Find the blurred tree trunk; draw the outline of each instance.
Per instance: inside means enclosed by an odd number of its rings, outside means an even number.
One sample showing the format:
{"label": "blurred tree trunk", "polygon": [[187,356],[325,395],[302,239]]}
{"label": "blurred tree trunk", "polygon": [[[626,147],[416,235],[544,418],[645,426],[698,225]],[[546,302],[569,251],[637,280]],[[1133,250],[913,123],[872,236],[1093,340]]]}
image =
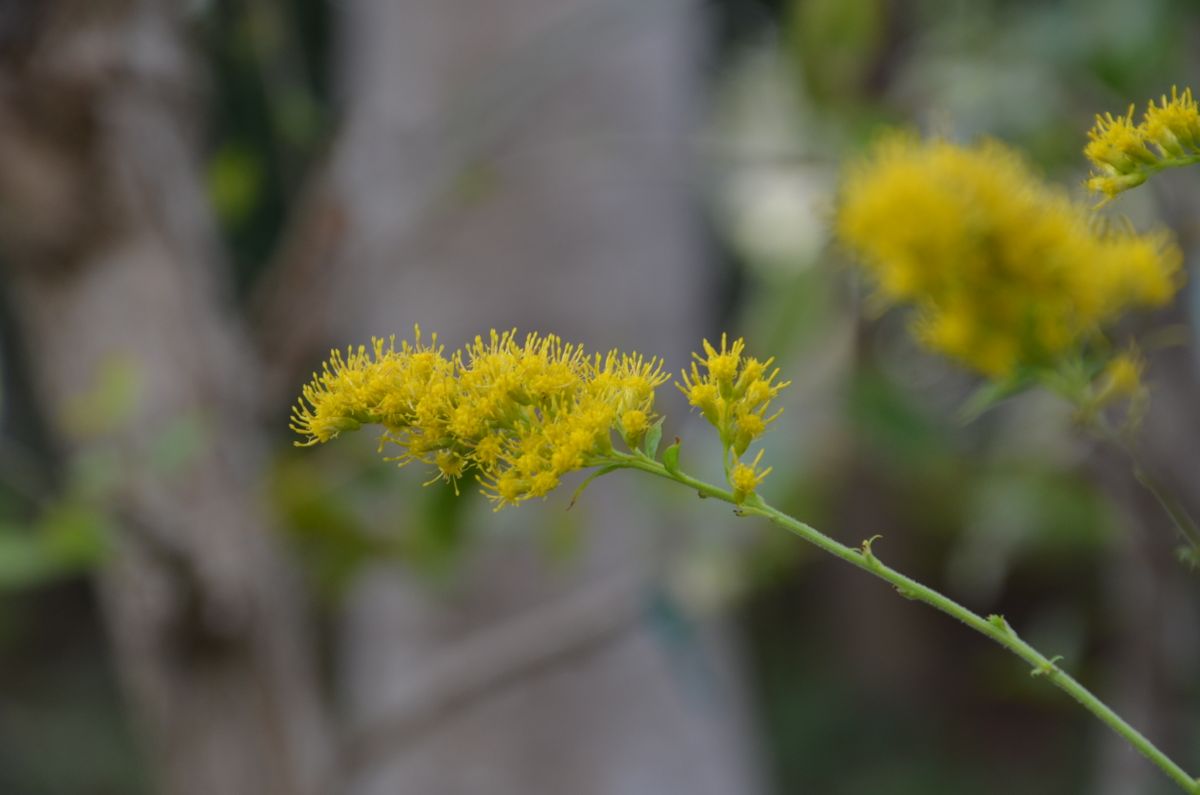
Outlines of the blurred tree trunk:
{"label": "blurred tree trunk", "polygon": [[[518,0],[497,5],[461,0],[351,1],[341,5],[340,83],[346,122],[325,179],[313,192],[280,268],[262,295],[265,338],[281,392],[291,390],[327,347],[423,325],[453,347],[490,327],[553,331],[597,350],[620,346],[666,356],[672,366],[685,363],[711,314],[696,213],[690,204],[689,134],[697,122],[697,10],[688,3],[635,0]],[[475,501],[463,521],[481,524],[453,587],[434,589],[398,567],[378,565],[363,577],[350,597],[341,628],[341,682],[350,730],[346,773],[350,793],[708,793],[755,792],[744,707],[732,655],[719,626],[705,625],[694,640],[672,647],[648,620],[663,520],[634,502],[620,475],[599,481],[567,516],[567,493],[497,514]],[[538,541],[538,528],[569,523],[582,533],[582,549],[570,563],[553,562]],[[687,409],[669,401],[665,408],[678,424]]]}
{"label": "blurred tree trunk", "polygon": [[174,795],[294,795],[322,791],[327,749],[312,661],[299,618],[301,612],[257,502],[262,440],[251,399],[255,374],[219,265],[216,239],[199,181],[195,135],[197,74],[183,45],[178,3],[63,0],[7,5],[0,24],[0,233],[14,307],[25,336],[35,389],[69,471],[90,470],[88,484],[112,520],[113,555],[100,573],[99,586],[120,673],[141,724],[158,791]]}

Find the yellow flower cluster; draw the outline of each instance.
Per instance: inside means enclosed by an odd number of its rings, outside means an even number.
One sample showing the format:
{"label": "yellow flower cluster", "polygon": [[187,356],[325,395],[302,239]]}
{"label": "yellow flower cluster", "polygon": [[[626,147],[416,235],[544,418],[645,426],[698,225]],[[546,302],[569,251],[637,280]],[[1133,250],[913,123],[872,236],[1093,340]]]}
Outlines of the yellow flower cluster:
{"label": "yellow flower cluster", "polygon": [[885,300],[915,306],[914,332],[921,343],[995,379],[1010,376],[1020,368],[1044,367],[1081,352],[1103,327],[1131,308],[1162,305],[1170,300],[1181,284],[1181,252],[1164,232],[1142,235],[1103,229],[1086,209],[1041,180],[1022,157],[1000,143],[989,141],[965,148],[943,140],[924,141],[900,132],[883,138],[862,162],[848,170],[841,191],[836,221],[837,234],[842,244],[864,264]]}
{"label": "yellow flower cluster", "polygon": [[1131,104],[1126,115],[1115,117],[1111,114],[1097,115],[1095,124],[1090,131],[1084,153],[1097,170],[1087,182],[1091,190],[1103,193],[1110,199],[1123,191],[1140,185],[1153,173],[1166,168],[1191,164],[1200,161],[1200,110],[1189,88],[1181,94],[1173,86],[1170,98],[1163,95],[1158,103],[1150,102],[1140,124],[1134,124],[1135,107]]}
{"label": "yellow flower cluster", "polygon": [[611,450],[611,431],[617,430],[631,447],[636,446],[657,418],[654,412],[655,389],[667,379],[658,360],[616,352],[588,356],[582,347],[562,342],[557,336],[531,334],[519,340],[515,331],[491,334],[448,356],[435,338],[423,346],[417,328],[414,343],[375,339],[369,351],[364,345],[343,354],[337,350],[306,387],[292,415],[291,429],[306,437],[303,446],[321,443],[370,423],[384,427],[381,445],[396,444],[402,452],[392,459],[402,464],[418,461],[435,467],[435,477],[454,484],[472,469],[497,508],[549,493],[566,473],[592,465],[593,459]]}
{"label": "yellow flower cluster", "polygon": [[695,361],[678,386],[687,398],[719,432],[726,457],[728,480],[739,503],[752,493],[772,469],[760,469],[761,450],[749,465],[740,460],[752,442],[762,435],[781,412],[767,415],[770,401],[791,382],[775,383],[779,370],[771,369],[774,359],[764,361],[744,356],[744,340],[739,338],[730,345],[726,335],[722,335],[720,350],[705,340],[703,344],[705,355],[694,354]]}

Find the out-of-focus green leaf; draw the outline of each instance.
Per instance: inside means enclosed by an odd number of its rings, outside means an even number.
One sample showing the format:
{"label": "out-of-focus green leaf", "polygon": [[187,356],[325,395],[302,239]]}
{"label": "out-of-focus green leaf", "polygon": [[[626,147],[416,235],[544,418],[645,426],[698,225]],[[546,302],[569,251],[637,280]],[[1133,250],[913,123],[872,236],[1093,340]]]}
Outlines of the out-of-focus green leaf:
{"label": "out-of-focus green leaf", "polygon": [[142,385],[143,377],[138,363],[128,356],[116,355],[107,359],[96,375],[94,382],[82,393],[77,395],[66,404],[63,417],[64,425],[72,435],[82,438],[93,437],[113,430],[129,420],[136,411]]}
{"label": "out-of-focus green leaf", "polygon": [[317,591],[327,598],[336,599],[365,562],[386,552],[368,533],[363,522],[355,512],[343,489],[332,488],[322,478],[318,468],[294,460],[283,462],[277,467],[271,485],[272,497],[291,541]]}
{"label": "out-of-focus green leaf", "polygon": [[1184,545],[1177,548],[1176,553],[1179,560],[1193,570],[1200,570],[1200,550],[1194,547]]}
{"label": "out-of-focus green leaf", "polygon": [[177,418],[166,426],[153,441],[150,450],[150,460],[153,467],[164,474],[172,474],[182,470],[199,455],[203,452],[207,439],[208,430],[203,419],[195,414],[188,414]]}
{"label": "out-of-focus green leaf", "polygon": [[96,445],[84,449],[71,464],[70,479],[70,491],[78,500],[99,500],[116,488],[123,476],[121,457],[117,449],[107,445]]}
{"label": "out-of-focus green leaf", "polygon": [[17,589],[27,587],[47,579],[54,573],[54,566],[43,544],[25,528],[10,526],[0,527],[0,589]]}
{"label": "out-of-focus green leaf", "polygon": [[320,107],[309,93],[296,86],[288,86],[278,97],[274,107],[275,121],[281,135],[293,146],[298,148],[311,145],[321,134],[324,121]]}
{"label": "out-of-focus green leaf", "polygon": [[852,382],[848,407],[851,419],[872,449],[896,458],[909,469],[934,457],[942,457],[946,451],[946,439],[942,429],[935,424],[929,415],[918,406],[914,398],[890,382],[883,374],[873,371],[865,371],[858,374]]}
{"label": "out-of-focus green leaf", "polygon": [[441,483],[417,493],[415,520],[401,537],[401,545],[406,562],[434,575],[449,573],[458,561],[468,541],[470,527],[463,519],[464,511],[475,492],[471,490],[456,494],[454,489]]}
{"label": "out-of-focus green leaf", "polygon": [[1014,378],[1001,381],[989,381],[981,386],[969,396],[958,412],[958,418],[961,423],[967,424],[974,421],[988,411],[1007,399],[1016,395],[1029,386],[1029,380],[1024,378]]}
{"label": "out-of-focus green leaf", "polygon": [[101,560],[105,551],[103,518],[99,513],[84,506],[65,503],[49,508],[32,527],[13,524],[0,525],[0,590],[12,590],[32,587],[63,577],[74,575],[86,570]]}
{"label": "out-of-focus green leaf", "polygon": [[216,152],[209,164],[208,171],[208,184],[210,199],[220,219],[227,224],[235,225],[247,219],[257,206],[264,186],[265,176],[264,167],[259,155],[248,148],[229,142]]}
{"label": "out-of-focus green leaf", "polygon": [[789,30],[794,52],[802,67],[804,80],[812,98],[820,102],[835,104],[853,103],[861,94],[884,39],[885,27],[885,3],[881,0],[798,0],[792,3]]}

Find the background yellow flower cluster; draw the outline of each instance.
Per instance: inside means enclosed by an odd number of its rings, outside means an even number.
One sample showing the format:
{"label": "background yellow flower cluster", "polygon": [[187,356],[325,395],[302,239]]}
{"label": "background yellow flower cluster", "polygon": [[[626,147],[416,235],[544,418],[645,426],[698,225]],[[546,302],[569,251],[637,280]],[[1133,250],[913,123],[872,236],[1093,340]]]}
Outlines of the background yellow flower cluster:
{"label": "background yellow flower cluster", "polygon": [[836,224],[840,241],[863,263],[884,301],[914,306],[913,331],[923,344],[993,378],[1009,377],[1022,368],[1050,367],[1079,354],[1098,339],[1099,331],[1129,309],[1167,304],[1181,284],[1181,252],[1165,232],[1142,234],[1108,228],[1063,190],[1045,182],[1015,150],[992,140],[965,147],[942,139],[924,141],[902,132],[885,136],[848,174],[842,187]]}

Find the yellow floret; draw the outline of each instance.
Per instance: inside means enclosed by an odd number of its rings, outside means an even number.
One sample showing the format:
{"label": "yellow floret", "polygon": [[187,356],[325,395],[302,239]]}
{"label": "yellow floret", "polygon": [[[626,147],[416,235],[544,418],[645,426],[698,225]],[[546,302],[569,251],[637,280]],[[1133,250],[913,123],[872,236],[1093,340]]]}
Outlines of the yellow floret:
{"label": "yellow floret", "polygon": [[764,433],[769,422],[760,412],[741,412],[734,421],[733,448],[735,455],[741,456],[753,441]]}
{"label": "yellow floret", "polygon": [[732,488],[735,501],[740,504],[756,491],[761,483],[772,470],[771,466],[760,470],[759,465],[763,454],[761,450],[750,464],[739,462],[735,464],[729,476],[729,482]]}
{"label": "yellow floret", "polygon": [[623,437],[631,449],[636,449],[644,438],[649,426],[648,415],[640,409],[630,409],[622,414],[620,422]]}
{"label": "yellow floret", "polygon": [[737,375],[741,361],[741,354],[744,348],[744,340],[740,338],[734,341],[731,347],[727,345],[727,335],[723,334],[719,351],[705,339],[703,345],[706,356],[702,357],[698,354],[694,354],[696,361],[702,364],[707,371],[707,380],[716,385],[722,392],[730,390]]}

